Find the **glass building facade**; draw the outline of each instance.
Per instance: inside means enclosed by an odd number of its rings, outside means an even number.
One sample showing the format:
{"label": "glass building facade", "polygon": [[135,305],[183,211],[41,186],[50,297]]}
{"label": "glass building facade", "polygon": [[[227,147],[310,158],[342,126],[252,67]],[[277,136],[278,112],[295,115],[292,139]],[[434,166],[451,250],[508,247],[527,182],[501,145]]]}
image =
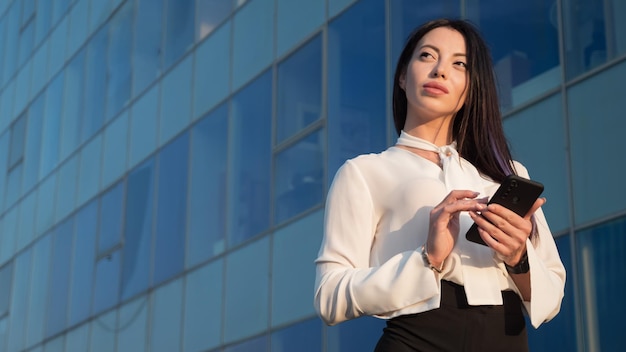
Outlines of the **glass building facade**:
{"label": "glass building facade", "polygon": [[468,18],[480,28],[492,49],[505,124],[515,158],[527,166],[532,176],[545,184],[548,201],[544,208],[569,275],[560,315],[528,334],[532,351],[609,351],[619,349],[626,306],[619,292],[626,287],[626,194],[622,182],[625,169],[619,143],[626,129],[622,85],[626,78],[626,2],[619,0],[556,0],[507,2],[488,0],[5,0],[0,2],[0,351],[107,351],[372,351],[384,322],[374,318],[361,318],[332,327],[324,326],[313,311],[314,264],[321,239],[325,195],[336,170],[345,160],[363,153],[378,152],[395,142],[390,101],[394,64],[407,36],[414,27],[437,16]]}

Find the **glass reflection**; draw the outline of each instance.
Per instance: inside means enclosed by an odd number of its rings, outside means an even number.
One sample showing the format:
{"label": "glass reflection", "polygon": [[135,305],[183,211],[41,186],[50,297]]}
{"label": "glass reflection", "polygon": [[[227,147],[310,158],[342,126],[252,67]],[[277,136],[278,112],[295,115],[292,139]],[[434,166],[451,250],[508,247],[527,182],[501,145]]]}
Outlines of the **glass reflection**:
{"label": "glass reflection", "polygon": [[272,80],[271,71],[267,71],[235,96],[232,101],[233,123],[233,129],[230,133],[232,150],[232,155],[229,203],[229,245],[236,245],[268,228],[269,222],[271,146],[271,116],[272,112],[271,95]]}
{"label": "glass reflection", "polygon": [[107,39],[108,26],[105,26],[92,36],[87,45],[85,69],[84,104],[84,114],[82,119],[81,132],[81,142],[88,139],[101,128],[104,121],[105,104],[106,100],[104,98],[106,94],[107,71],[102,68],[106,67]]}
{"label": "glass reflection", "polygon": [[191,133],[191,170],[189,198],[189,225],[187,251],[186,255],[187,267],[191,267],[223,251],[225,246],[224,238],[226,229],[227,149],[228,143],[228,104],[223,104],[196,124],[193,128]]}
{"label": "glass reflection", "polygon": [[119,300],[120,274],[121,250],[116,250],[97,260],[95,273],[96,273],[94,294],[93,303],[93,314],[96,315],[105,310],[112,307],[117,304]]}
{"label": "glass reflection", "polygon": [[198,0],[196,4],[197,17],[196,36],[196,40],[201,40],[210,33],[229,15],[232,10],[232,0]]}
{"label": "glass reflection", "polygon": [[[27,319],[27,314],[34,308],[29,304],[30,282],[30,277],[32,257],[32,252],[31,247],[18,255],[15,259],[14,279],[12,289],[10,308],[11,313],[8,317],[11,329],[11,333],[7,336],[6,342],[7,350],[12,351],[20,350],[24,348],[24,342],[27,331],[26,323]],[[43,317],[41,317],[39,322],[43,322]],[[45,301],[45,294],[41,301]]]}
{"label": "glass reflection", "polygon": [[319,319],[315,318],[306,321],[275,332],[271,336],[271,352],[289,352],[293,351],[306,352],[317,352],[322,350],[322,323]]}
{"label": "glass reflection", "polygon": [[386,145],[386,113],[385,32],[385,3],[377,0],[361,0],[352,6],[329,24],[328,73],[328,176],[332,179],[336,171],[345,160],[364,153],[382,151]]}
{"label": "glass reflection", "polygon": [[39,96],[31,105],[28,112],[28,125],[24,155],[24,164],[23,191],[25,192],[31,189],[39,179],[39,166],[40,158],[44,107],[44,94],[40,94]]}
{"label": "glass reflection", "polygon": [[94,271],[98,214],[98,204],[97,200],[93,200],[77,212],[75,219],[75,232],[74,245],[72,251],[72,267],[70,285],[69,320],[68,324],[71,326],[88,318],[90,314],[94,279]]}
{"label": "glass reflection", "polygon": [[137,0],[135,24],[134,28],[135,36],[132,58],[133,66],[133,96],[142,91],[152,82],[157,78],[161,71],[161,63],[162,43],[161,36],[162,32],[163,1],[143,0]]}
{"label": "glass reflection", "polygon": [[277,143],[281,142],[321,118],[322,74],[322,58],[321,37],[318,35],[278,66],[277,119],[276,135]]}
{"label": "glass reflection", "polygon": [[[224,348],[221,352],[248,352],[252,351],[259,352],[269,351],[268,344],[268,339],[267,334],[259,337],[234,345]],[[297,350],[300,351],[300,349]]]}
{"label": "glass reflection", "polygon": [[127,184],[127,192],[125,208],[124,243],[122,250],[124,258],[122,270],[122,300],[127,299],[148,288],[149,283],[153,213],[154,182],[154,159],[149,159],[129,174]]}
{"label": "glass reflection", "polygon": [[49,85],[46,91],[46,102],[42,141],[41,157],[40,174],[40,178],[44,178],[57,164],[59,155],[60,123],[62,110],[64,77],[64,74],[58,74],[54,80]]}
{"label": "glass reflection", "polygon": [[130,98],[131,78],[131,60],[132,36],[128,33],[132,33],[133,11],[133,2],[128,0],[115,14],[108,24],[109,28],[109,41],[107,75],[108,80],[107,93],[107,105],[106,116],[107,120],[116,115],[127,102]]}
{"label": "glass reflection", "polygon": [[168,67],[184,54],[187,49],[193,44],[194,38],[195,8],[195,0],[166,0],[166,8],[165,15],[166,19],[164,64]]}
{"label": "glass reflection", "polygon": [[[50,276],[51,253],[52,239],[54,235],[54,231],[44,235],[40,240],[35,243],[33,249],[32,273],[30,276],[30,293],[26,292],[22,293],[27,297],[28,303],[28,313],[24,312],[27,324],[24,328],[27,346],[31,346],[39,342],[48,335],[44,335],[46,326],[46,310],[51,303],[48,299],[50,286],[49,282]],[[14,314],[13,309],[10,314]]]}
{"label": "glass reflection", "polygon": [[381,335],[385,324],[384,320],[371,317],[364,317],[353,320],[331,327],[327,328],[327,352],[369,351],[374,349]]}
{"label": "glass reflection", "polygon": [[157,285],[182,271],[184,266],[184,251],[187,210],[187,192],[189,141],[189,136],[186,132],[164,147],[158,155],[158,190],[157,188],[158,198],[156,217],[153,264],[154,262],[153,284]]}
{"label": "glass reflection", "polygon": [[626,305],[622,299],[626,284],[623,280],[615,279],[626,277],[626,268],[623,264],[623,254],[626,250],[626,217],[583,231],[577,234],[579,278],[582,286],[587,289],[582,292],[583,322],[586,335],[584,350],[593,351],[615,350],[616,346],[622,346],[622,318],[626,313]]}
{"label": "glass reflection", "polygon": [[74,232],[74,222],[72,217],[56,228],[53,238],[52,249],[52,259],[50,265],[50,275],[47,311],[46,336],[49,337],[54,335],[62,330],[66,327],[67,319],[70,277],[71,254]]}
{"label": "glass reflection", "polygon": [[490,0],[469,0],[467,6],[468,18],[477,24],[490,46],[493,59],[495,72],[498,82],[501,108],[506,110],[524,103],[557,86],[561,80],[559,61],[557,5],[555,0],[534,2],[516,2],[512,4]]}
{"label": "glass reflection", "polygon": [[321,202],[323,198],[324,186],[324,152],[325,140],[323,130],[318,130],[304,138],[293,146],[281,152],[276,156],[275,171],[276,178],[274,187],[275,195],[275,222],[279,223]]}
{"label": "glass reflection", "polygon": [[119,182],[104,194],[101,196],[100,205],[100,213],[98,251],[98,255],[101,255],[107,251],[108,251],[120,243],[122,232],[122,217],[124,209],[123,206],[124,186],[124,182]]}

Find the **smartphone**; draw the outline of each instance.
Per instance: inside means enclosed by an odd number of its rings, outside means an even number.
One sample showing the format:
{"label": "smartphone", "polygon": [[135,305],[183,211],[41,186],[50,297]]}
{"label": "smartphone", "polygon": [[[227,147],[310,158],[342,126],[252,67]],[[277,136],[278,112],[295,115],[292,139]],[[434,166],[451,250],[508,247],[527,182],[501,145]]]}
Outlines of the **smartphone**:
{"label": "smartphone", "polygon": [[[489,204],[495,203],[503,206],[511,210],[521,216],[525,216],[543,191],[545,187],[541,183],[515,175],[509,175],[502,183],[490,200]],[[470,228],[466,234],[466,239],[479,244],[486,245],[480,236],[478,231],[478,227],[475,222]]]}

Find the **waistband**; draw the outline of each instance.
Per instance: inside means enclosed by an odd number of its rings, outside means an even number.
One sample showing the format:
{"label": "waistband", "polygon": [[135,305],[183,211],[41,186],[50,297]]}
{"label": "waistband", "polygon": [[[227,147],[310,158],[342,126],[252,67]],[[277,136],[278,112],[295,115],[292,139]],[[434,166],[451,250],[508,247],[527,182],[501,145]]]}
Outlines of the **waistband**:
{"label": "waistband", "polygon": [[[446,280],[441,280],[441,305],[454,306],[458,308],[468,308],[475,307],[468,304],[466,294],[463,286]],[[508,308],[516,308],[521,306],[521,301],[518,295],[514,291],[506,290],[507,291],[502,291],[503,305]],[[499,307],[497,306],[493,306],[488,305],[479,307]]]}

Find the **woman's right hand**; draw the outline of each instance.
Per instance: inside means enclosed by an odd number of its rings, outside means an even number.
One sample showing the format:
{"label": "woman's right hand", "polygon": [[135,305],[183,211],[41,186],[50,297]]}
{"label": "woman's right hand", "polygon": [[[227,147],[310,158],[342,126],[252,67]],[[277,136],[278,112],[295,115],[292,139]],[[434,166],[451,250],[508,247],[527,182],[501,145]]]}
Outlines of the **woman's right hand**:
{"label": "woman's right hand", "polygon": [[475,211],[479,212],[486,208],[487,198],[476,198],[480,193],[468,190],[454,190],[447,195],[440,203],[431,210],[430,215],[429,233],[426,245],[429,262],[436,267],[440,267],[444,261],[451,252],[458,238],[460,226],[459,215],[461,211]]}

